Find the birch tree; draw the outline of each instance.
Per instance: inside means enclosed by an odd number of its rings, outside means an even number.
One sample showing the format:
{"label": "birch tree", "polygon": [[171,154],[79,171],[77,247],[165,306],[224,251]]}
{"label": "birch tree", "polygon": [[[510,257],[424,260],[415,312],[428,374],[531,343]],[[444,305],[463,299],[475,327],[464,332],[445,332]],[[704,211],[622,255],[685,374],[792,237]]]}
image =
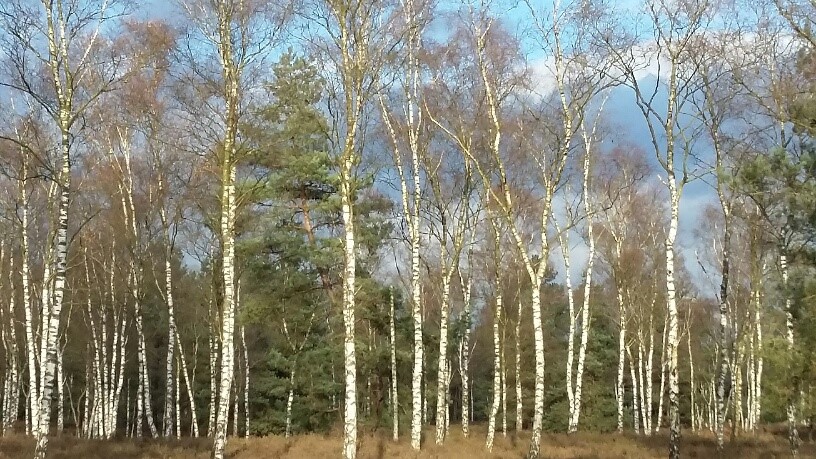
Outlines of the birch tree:
{"label": "birch tree", "polygon": [[[690,148],[694,141],[691,130],[684,126],[679,116],[688,97],[688,91],[695,75],[685,64],[685,55],[712,19],[712,5],[705,1],[684,1],[679,3],[658,0],[646,2],[644,15],[651,28],[652,36],[635,38],[649,41],[651,46],[632,40],[622,47],[610,46],[610,50],[616,55],[616,64],[625,78],[624,83],[634,91],[636,104],[648,128],[649,140],[655,155],[665,174],[664,183],[668,191],[670,208],[669,229],[665,243],[666,273],[666,296],[668,316],[667,346],[670,431],[669,454],[671,458],[679,457],[680,427],[678,359],[679,333],[675,279],[675,244],[678,229],[680,200],[683,188],[692,178],[689,161]],[[640,67],[651,63],[658,65],[655,85],[651,88],[639,78]],[[658,105],[656,94],[663,89],[666,99],[658,102],[666,106]]]}
{"label": "birch tree", "polygon": [[[43,297],[42,330],[40,337],[40,362],[37,391],[30,396],[38,404],[37,413],[32,418],[36,439],[35,457],[46,457],[52,398],[54,392],[60,327],[64,297],[68,250],[69,208],[72,191],[71,182],[72,156],[78,149],[76,139],[82,129],[82,123],[77,123],[100,95],[110,90],[123,75],[120,71],[121,55],[115,52],[104,55],[98,51],[108,46],[108,40],[102,30],[122,16],[123,11],[114,1],[103,0],[84,3],[44,0],[39,5],[21,1],[4,2],[0,9],[5,54],[9,59],[11,72],[0,83],[4,87],[38,107],[57,131],[57,157],[46,159],[53,173],[50,178],[58,188],[58,216],[53,224],[54,232],[53,285]],[[29,72],[33,68],[44,68],[46,74]],[[53,91],[53,98],[42,91]]]}
{"label": "birch tree", "polygon": [[[421,443],[421,425],[422,397],[421,385],[424,354],[421,307],[420,258],[421,243],[420,220],[422,193],[421,169],[423,156],[427,148],[426,130],[421,108],[423,96],[421,90],[423,83],[421,79],[424,66],[420,58],[424,30],[432,12],[428,3],[423,1],[405,0],[401,2],[401,15],[406,27],[402,52],[404,64],[396,70],[405,76],[399,79],[401,90],[400,125],[396,126],[395,114],[390,112],[384,100],[384,95],[380,93],[380,105],[384,122],[393,145],[393,154],[399,179],[403,218],[408,228],[411,259],[410,284],[413,322],[414,327],[412,386],[411,447],[418,451]],[[404,158],[403,149],[406,142],[408,153]],[[441,439],[437,429],[437,443]],[[406,168],[405,161],[410,161]]]}
{"label": "birch tree", "polygon": [[335,74],[327,76],[331,111],[338,114],[330,131],[330,143],[339,171],[341,209],[343,225],[344,250],[342,307],[344,330],[344,381],[345,385],[343,458],[350,459],[356,458],[357,426],[357,373],[355,339],[355,309],[356,279],[355,220],[354,205],[357,194],[357,172],[363,147],[362,136],[366,111],[380,89],[380,78],[385,55],[393,40],[389,30],[393,16],[391,3],[359,2],[344,0],[327,0],[313,2],[314,12],[308,18],[319,24],[316,39],[316,44],[323,53],[321,57],[332,64]]}
{"label": "birch tree", "polygon": [[254,72],[277,43],[289,16],[291,6],[286,2],[279,4],[265,4],[228,0],[203,0],[195,2],[181,2],[183,9],[194,24],[220,66],[219,74],[208,75],[208,84],[221,102],[223,111],[215,117],[219,129],[213,140],[217,145],[207,147],[213,149],[220,176],[220,230],[222,302],[219,306],[218,322],[220,353],[218,395],[214,434],[213,457],[223,458],[226,441],[231,394],[233,386],[235,359],[235,269],[236,169],[243,153],[239,129],[247,98],[251,93],[248,87],[255,76]]}

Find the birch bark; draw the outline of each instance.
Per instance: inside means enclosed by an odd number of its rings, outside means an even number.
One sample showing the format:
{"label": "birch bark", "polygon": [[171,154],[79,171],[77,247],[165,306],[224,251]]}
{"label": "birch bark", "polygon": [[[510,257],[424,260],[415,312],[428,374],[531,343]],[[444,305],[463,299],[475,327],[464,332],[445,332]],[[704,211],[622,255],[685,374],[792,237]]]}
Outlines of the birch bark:
{"label": "birch bark", "polygon": [[[213,459],[223,459],[228,425],[230,394],[233,386],[234,368],[235,284],[235,221],[236,205],[235,190],[239,113],[241,96],[240,85],[243,62],[236,62],[233,27],[237,18],[233,17],[235,10],[234,6],[223,0],[218,3],[216,12],[217,18],[218,53],[223,81],[223,96],[225,104],[225,117],[223,143],[220,161],[221,185],[220,205],[221,209],[221,224],[220,231],[222,254],[222,272],[223,292],[221,312],[220,359],[220,379],[218,389],[218,406],[216,418],[215,435],[212,455]],[[238,14],[247,14],[244,10]]]}
{"label": "birch bark", "polygon": [[494,248],[495,290],[496,300],[492,327],[493,333],[493,349],[494,353],[493,372],[492,400],[488,424],[488,429],[485,447],[488,451],[492,451],[496,422],[496,417],[499,411],[501,394],[500,390],[501,378],[501,365],[500,350],[501,344],[500,337],[499,324],[502,316],[503,298],[502,280],[501,276],[500,259],[501,242],[500,229],[495,217],[490,217],[494,235]]}
{"label": "birch bark", "polygon": [[391,375],[391,390],[392,428],[392,437],[395,442],[399,440],[399,405],[397,373],[396,350],[395,310],[395,301],[393,292],[393,288],[389,288],[390,303],[389,325],[390,345]]}

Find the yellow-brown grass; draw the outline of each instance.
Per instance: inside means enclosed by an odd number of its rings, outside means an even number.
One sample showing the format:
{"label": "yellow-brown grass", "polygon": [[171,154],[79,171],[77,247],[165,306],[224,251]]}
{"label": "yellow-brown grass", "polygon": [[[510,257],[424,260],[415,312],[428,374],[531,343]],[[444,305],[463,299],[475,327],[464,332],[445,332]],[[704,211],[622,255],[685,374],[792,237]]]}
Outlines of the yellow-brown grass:
{"label": "yellow-brown grass", "polygon": [[[362,434],[360,438],[358,453],[360,459],[394,458],[398,459],[429,458],[471,459],[477,458],[515,459],[523,456],[528,446],[529,433],[498,435],[491,454],[484,449],[485,429],[479,426],[472,429],[470,438],[464,438],[456,426],[452,426],[450,435],[444,445],[435,446],[432,429],[427,431],[421,453],[413,451],[406,439],[394,444],[386,432]],[[209,457],[210,441],[206,439],[90,441],[67,435],[51,439],[49,447],[51,458],[116,459],[146,458],[203,459]],[[574,435],[558,434],[545,434],[542,440],[541,457],[554,459],[581,458],[629,458],[642,459],[667,457],[667,438],[664,433],[650,437],[612,434],[579,433]],[[230,438],[228,445],[228,457],[238,459],[271,458],[306,459],[339,457],[341,440],[338,436],[308,434],[286,439],[279,436],[244,439]],[[705,434],[696,435],[684,431],[682,446],[682,457],[695,458],[770,459],[790,457],[788,445],[784,435],[765,432],[754,435],[749,434],[728,442],[723,456],[717,455],[713,436]],[[30,458],[33,451],[33,438],[21,436],[0,438],[0,459]],[[804,443],[800,451],[803,458],[816,457],[816,444]]]}

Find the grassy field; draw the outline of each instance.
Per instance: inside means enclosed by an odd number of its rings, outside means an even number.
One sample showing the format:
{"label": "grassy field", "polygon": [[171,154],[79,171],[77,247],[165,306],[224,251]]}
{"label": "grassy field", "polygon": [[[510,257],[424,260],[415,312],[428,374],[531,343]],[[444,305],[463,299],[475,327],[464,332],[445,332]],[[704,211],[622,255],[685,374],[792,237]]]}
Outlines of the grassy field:
{"label": "grassy field", "polygon": [[[497,436],[492,454],[484,450],[485,430],[477,426],[472,429],[470,438],[464,438],[459,430],[452,426],[450,436],[443,446],[433,444],[433,432],[428,430],[422,452],[417,453],[411,450],[406,437],[398,443],[392,442],[386,432],[379,434],[366,433],[360,437],[358,457],[362,459],[389,458],[518,458],[523,456],[528,445],[529,434]],[[211,442],[206,439],[119,441],[98,441],[82,440],[67,435],[51,439],[49,447],[51,458],[115,459],[147,458],[207,459]],[[648,437],[630,435],[580,433],[575,435],[557,434],[545,434],[542,440],[541,457],[546,458],[664,458],[667,453],[667,439],[665,434]],[[303,459],[339,457],[341,440],[338,436],[316,435],[301,435],[288,440],[281,437],[270,437],[243,439],[230,439],[228,445],[228,457],[238,459],[263,458],[280,458]],[[755,459],[790,458],[784,433],[763,432],[756,435],[746,435],[727,444],[724,458]],[[714,438],[710,435],[696,435],[684,431],[681,453],[684,458],[718,458]],[[0,438],[0,459],[30,458],[34,447],[33,439],[21,436]],[[805,442],[802,446],[800,458],[816,458],[816,444]]]}

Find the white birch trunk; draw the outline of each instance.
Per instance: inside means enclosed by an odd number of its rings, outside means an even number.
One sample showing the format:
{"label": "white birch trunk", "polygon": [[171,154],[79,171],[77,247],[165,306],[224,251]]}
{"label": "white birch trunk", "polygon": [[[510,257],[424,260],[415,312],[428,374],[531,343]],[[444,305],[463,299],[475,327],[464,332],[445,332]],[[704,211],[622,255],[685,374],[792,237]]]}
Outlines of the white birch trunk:
{"label": "white birch trunk", "polygon": [[350,182],[353,163],[352,152],[349,152],[343,166],[344,174],[342,181],[342,211],[345,241],[344,248],[344,288],[343,292],[344,347],[345,397],[344,418],[344,436],[343,455],[344,459],[354,459],[356,455],[357,425],[356,356],[354,337],[355,333],[355,274],[356,261],[352,195]]}
{"label": "white birch trunk", "polygon": [[[470,350],[471,320],[471,310],[473,275],[472,271],[468,276],[467,282],[459,271],[460,282],[464,289],[463,294],[463,312],[464,330],[460,347],[460,372],[462,392],[461,399],[462,410],[461,415],[461,420],[463,435],[465,438],[469,437],[470,399],[470,385],[469,372]],[[468,263],[473,266],[472,255],[473,257],[472,249],[476,232],[471,233],[471,243],[468,250]]]}
{"label": "white birch trunk", "polygon": [[39,424],[37,417],[39,412],[34,403],[39,397],[38,372],[37,357],[38,351],[35,345],[34,336],[34,318],[32,310],[34,306],[31,300],[29,274],[30,270],[29,266],[28,209],[28,197],[26,188],[27,182],[27,160],[23,154],[24,159],[19,184],[18,195],[20,214],[21,262],[20,270],[21,278],[22,302],[23,306],[27,364],[28,368],[28,394],[26,408],[26,433],[30,435],[34,433],[32,427]]}
{"label": "white birch trunk", "polygon": [[515,429],[518,435],[523,429],[523,397],[521,377],[521,366],[520,329],[522,312],[523,308],[521,303],[518,304],[518,314],[515,326],[515,331],[514,335],[515,343],[515,370],[514,374],[515,378],[516,414]]}
{"label": "white birch trunk", "polygon": [[191,418],[191,435],[194,437],[199,437],[198,416],[195,402],[195,398],[193,394],[192,379],[191,373],[189,372],[180,336],[177,335],[177,340],[179,347],[178,355],[179,357],[181,368],[185,382],[188,400],[189,401]]}
{"label": "white birch trunk", "polygon": [[[446,266],[442,281],[442,300],[440,306],[440,332],[438,361],[437,384],[436,437],[436,444],[441,444],[444,442],[446,430],[447,406],[446,400],[448,391],[447,378],[448,358],[447,354],[448,340],[448,330],[450,298],[450,289],[452,270]],[[446,243],[442,243],[442,255],[443,259],[446,255]],[[455,265],[456,260],[450,262]]]}
{"label": "white birch trunk", "polygon": [[423,399],[422,388],[424,351],[422,325],[421,298],[419,262],[419,254],[418,247],[414,248],[412,243],[412,278],[411,282],[412,288],[412,312],[414,329],[413,344],[414,354],[412,376],[412,410],[411,433],[411,445],[414,450],[420,450],[423,406]]}
{"label": "white birch trunk", "polygon": [[695,399],[695,383],[694,366],[692,349],[691,344],[691,334],[690,330],[687,337],[688,349],[690,378],[689,382],[690,388],[689,390],[690,394],[690,422],[692,430],[696,431],[696,421],[697,417]]}
{"label": "white birch trunk", "polygon": [[619,287],[617,287],[617,298],[619,309],[619,329],[618,352],[618,361],[616,387],[617,409],[617,429],[619,433],[623,433],[624,399],[624,382],[625,360],[626,319],[623,300],[623,296]]}
{"label": "white birch trunk", "polygon": [[245,368],[244,391],[244,411],[245,437],[250,437],[250,404],[249,400],[250,378],[250,363],[247,345],[246,346],[245,330],[245,326],[241,326],[241,340],[243,351]]}
{"label": "white birch trunk", "polygon": [[756,423],[759,424],[761,419],[762,389],[763,361],[762,315],[762,301],[760,291],[761,285],[757,285],[755,293],[754,316],[754,320],[757,348],[757,362],[755,382],[755,394],[754,417]]}
{"label": "white birch trunk", "polygon": [[658,432],[663,423],[663,410],[665,395],[666,358],[667,342],[668,315],[666,315],[662,334],[660,365],[660,378],[659,393],[658,410],[655,425],[655,432]]}
{"label": "white birch trunk", "polygon": [[[485,446],[488,451],[492,451],[496,422],[496,417],[498,413],[501,395],[500,389],[501,379],[501,369],[499,323],[502,313],[502,292],[500,271],[497,264],[496,289],[496,305],[494,314],[493,329],[494,362],[493,375],[492,398],[486,442]],[[499,250],[498,243],[499,235],[496,227],[497,250]]]}
{"label": "white birch trunk", "polygon": [[556,230],[559,234],[559,240],[562,254],[565,266],[564,270],[565,278],[565,282],[568,304],[569,326],[567,335],[566,379],[568,406],[567,418],[568,424],[568,433],[573,433],[573,425],[572,421],[574,417],[575,404],[573,380],[575,351],[574,350],[576,323],[576,319],[574,295],[574,291],[572,283],[570,256],[569,237],[568,230],[563,232],[556,222]]}
{"label": "white birch trunk", "polygon": [[630,373],[630,377],[632,384],[632,402],[633,426],[635,434],[640,434],[640,414],[639,391],[638,381],[635,369],[636,364],[629,348],[627,345],[626,352],[628,357]]}
{"label": "white birch trunk", "polygon": [[286,411],[285,424],[285,438],[289,438],[291,434],[292,410],[294,394],[294,382],[296,370],[294,365],[290,372],[289,385],[289,389],[287,399]]}
{"label": "white birch trunk", "polygon": [[670,438],[669,455],[670,459],[679,459],[680,425],[679,398],[678,351],[679,338],[678,331],[678,318],[675,291],[674,262],[674,249],[679,217],[679,205],[680,197],[673,171],[673,162],[672,160],[668,179],[671,203],[671,214],[669,230],[665,245],[666,249],[666,273],[668,316],[669,320],[667,341],[668,367],[669,410],[670,424]]}
{"label": "white birch trunk", "polygon": [[56,367],[57,379],[56,387],[58,388],[57,397],[57,433],[61,434],[64,428],[64,392],[65,384],[64,380],[63,357],[64,349],[60,348],[57,353],[57,362]]}
{"label": "white birch trunk", "polygon": [[397,372],[396,351],[395,309],[395,301],[393,292],[393,288],[389,289],[390,299],[390,312],[389,316],[390,322],[389,326],[390,342],[391,375],[390,394],[392,414],[392,437],[395,442],[399,440],[399,405]]}
{"label": "white birch trunk", "polygon": [[177,354],[176,359],[174,381],[175,382],[174,393],[175,394],[173,398],[175,403],[174,407],[175,427],[175,435],[176,439],[180,439],[182,434],[181,429],[181,413],[180,402],[181,398],[180,385],[180,371],[181,371],[178,360],[181,358]]}
{"label": "white birch trunk", "polygon": [[[164,225],[166,242],[168,245],[165,258],[165,300],[168,312],[168,339],[166,361],[164,419],[163,417],[164,433],[165,438],[173,435],[173,431],[174,418],[179,419],[179,413],[173,409],[176,406],[179,396],[174,390],[177,385],[174,379],[179,369],[174,370],[173,365],[176,359],[175,344],[177,333],[176,329],[173,294],[172,279],[172,267],[171,262],[172,250],[169,246],[169,233],[166,222],[166,217],[162,217]],[[162,207],[161,212],[163,216],[165,212]],[[177,431],[177,435],[181,433]]]}
{"label": "white birch trunk", "polygon": [[[217,387],[218,383],[217,374],[218,376],[218,344],[215,335],[217,331],[215,322],[218,316],[217,312],[213,310],[208,338],[209,362],[210,390],[208,417],[208,437],[214,437],[216,428],[216,414],[217,410],[216,403],[218,391]],[[214,309],[214,305],[210,306]]]}
{"label": "white birch trunk", "polygon": [[[213,453],[213,459],[223,459],[229,418],[230,396],[233,383],[234,369],[235,286],[234,273],[234,238],[235,198],[234,192],[235,166],[232,160],[226,160],[224,166],[222,188],[222,214],[221,233],[223,248],[223,258],[222,267],[223,281],[222,316],[220,341],[221,347],[219,370],[220,376],[218,391],[217,409]],[[225,146],[225,150],[234,153],[234,142]],[[233,90],[237,92],[237,80]],[[233,136],[229,142],[235,141]]]}

